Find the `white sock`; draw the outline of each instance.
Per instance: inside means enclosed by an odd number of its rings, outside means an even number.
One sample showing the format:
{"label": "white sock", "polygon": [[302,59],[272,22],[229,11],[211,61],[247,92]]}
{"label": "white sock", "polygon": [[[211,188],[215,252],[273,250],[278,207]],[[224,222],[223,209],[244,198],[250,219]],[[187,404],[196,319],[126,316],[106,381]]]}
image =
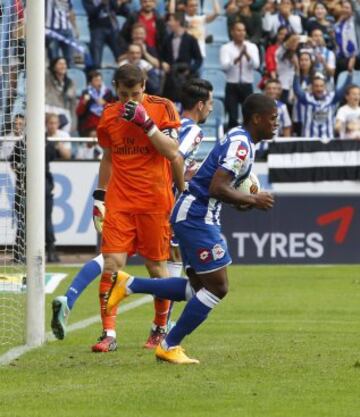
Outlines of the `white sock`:
{"label": "white sock", "polygon": [[181,262],[177,262],[169,261],[168,260],[167,265],[169,276],[170,277],[181,277],[182,275],[182,268],[183,266]]}
{"label": "white sock", "polygon": [[105,329],[106,334],[107,336],[116,338],[116,331],[111,329]]}

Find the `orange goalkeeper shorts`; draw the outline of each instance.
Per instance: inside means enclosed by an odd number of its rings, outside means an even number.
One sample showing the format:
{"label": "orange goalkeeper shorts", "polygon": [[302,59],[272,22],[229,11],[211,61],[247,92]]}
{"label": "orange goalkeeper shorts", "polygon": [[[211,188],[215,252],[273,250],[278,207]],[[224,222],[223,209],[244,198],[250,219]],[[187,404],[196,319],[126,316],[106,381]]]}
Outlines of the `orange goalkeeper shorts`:
{"label": "orange goalkeeper shorts", "polygon": [[155,261],[163,261],[169,259],[170,235],[171,237],[169,219],[169,215],[165,213],[157,214],[130,214],[118,211],[112,212],[108,210],[105,216],[102,235],[102,253],[126,253],[130,256],[136,253],[147,259]]}

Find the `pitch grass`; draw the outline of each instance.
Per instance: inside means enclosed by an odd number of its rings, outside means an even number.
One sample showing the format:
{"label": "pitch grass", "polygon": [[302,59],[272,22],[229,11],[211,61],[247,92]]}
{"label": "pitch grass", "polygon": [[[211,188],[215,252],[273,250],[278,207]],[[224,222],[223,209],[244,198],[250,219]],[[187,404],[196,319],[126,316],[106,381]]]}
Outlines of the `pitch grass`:
{"label": "pitch grass", "polygon": [[[111,416],[132,417],[324,417],[360,417],[360,341],[359,334],[360,296],[360,268],[356,266],[332,267],[288,267],[284,266],[238,267],[230,267],[230,293],[211,315],[208,321],[183,343],[190,355],[200,359],[200,366],[176,366],[156,362],[152,352],[142,349],[152,315],[151,303],[127,312],[118,318],[118,339],[120,346],[118,352],[107,354],[92,354],[89,347],[101,333],[99,324],[69,334],[64,341],[52,342],[13,361],[9,366],[0,368],[0,417],[107,417]],[[94,283],[78,302],[70,318],[71,323],[97,314],[97,283]],[[62,284],[57,293],[63,293],[71,278]],[[141,268],[129,268],[132,272],[145,273]],[[47,301],[49,320],[51,296]],[[65,269],[70,273],[75,273],[75,269]]]}

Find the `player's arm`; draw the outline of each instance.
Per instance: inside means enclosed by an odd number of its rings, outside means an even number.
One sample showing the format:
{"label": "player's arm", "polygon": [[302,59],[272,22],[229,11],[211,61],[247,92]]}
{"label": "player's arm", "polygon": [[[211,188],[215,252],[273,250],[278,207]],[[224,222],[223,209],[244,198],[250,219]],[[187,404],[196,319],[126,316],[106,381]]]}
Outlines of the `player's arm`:
{"label": "player's arm", "polygon": [[246,194],[239,191],[232,187],[231,183],[233,179],[233,173],[222,168],[218,168],[214,175],[210,184],[209,191],[210,196],[225,203],[236,205],[234,206],[248,205],[255,208],[266,210],[273,207],[274,201],[273,196],[270,194],[265,192],[261,192],[257,194]]}
{"label": "player's arm", "polygon": [[98,184],[97,188],[93,192],[94,203],[93,210],[93,220],[95,228],[98,233],[102,233],[103,222],[105,215],[105,195],[108,183],[111,175],[112,169],[112,163],[111,148],[103,148],[103,155],[100,163],[98,180]]}
{"label": "player's arm", "polygon": [[178,152],[176,157],[171,161],[171,165],[173,178],[173,181],[176,187],[179,192],[183,192],[185,190],[184,169],[184,160],[182,155]]}
{"label": "player's arm", "polygon": [[159,153],[165,157],[172,163],[178,156],[178,145],[177,141],[173,139],[158,129],[154,123],[155,130],[153,134],[148,136],[150,141]]}

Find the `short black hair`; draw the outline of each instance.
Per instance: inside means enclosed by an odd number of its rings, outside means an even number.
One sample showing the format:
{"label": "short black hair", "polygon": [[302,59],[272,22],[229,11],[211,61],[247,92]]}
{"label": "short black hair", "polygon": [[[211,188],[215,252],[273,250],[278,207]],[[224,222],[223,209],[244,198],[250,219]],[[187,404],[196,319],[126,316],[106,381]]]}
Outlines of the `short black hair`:
{"label": "short black hair", "polygon": [[204,102],[208,100],[210,96],[210,92],[213,91],[213,86],[209,81],[202,79],[196,78],[192,78],[183,84],[182,90],[180,96],[180,100],[184,110],[191,110],[195,106],[197,102],[202,101]]}
{"label": "short black hair", "polygon": [[128,88],[133,88],[138,84],[142,84],[146,81],[145,75],[142,69],[137,66],[133,64],[124,64],[118,68],[115,72],[113,80],[117,88],[119,83],[124,84]]}
{"label": "short black hair", "polygon": [[88,82],[91,82],[94,78],[101,77],[102,77],[102,75],[99,71],[95,70],[93,70],[88,73],[87,78]]}
{"label": "short black hair", "polygon": [[242,106],[243,119],[244,125],[250,122],[253,115],[256,114],[261,114],[268,113],[273,110],[276,106],[276,102],[268,97],[264,95],[259,93],[255,93],[247,97]]}

